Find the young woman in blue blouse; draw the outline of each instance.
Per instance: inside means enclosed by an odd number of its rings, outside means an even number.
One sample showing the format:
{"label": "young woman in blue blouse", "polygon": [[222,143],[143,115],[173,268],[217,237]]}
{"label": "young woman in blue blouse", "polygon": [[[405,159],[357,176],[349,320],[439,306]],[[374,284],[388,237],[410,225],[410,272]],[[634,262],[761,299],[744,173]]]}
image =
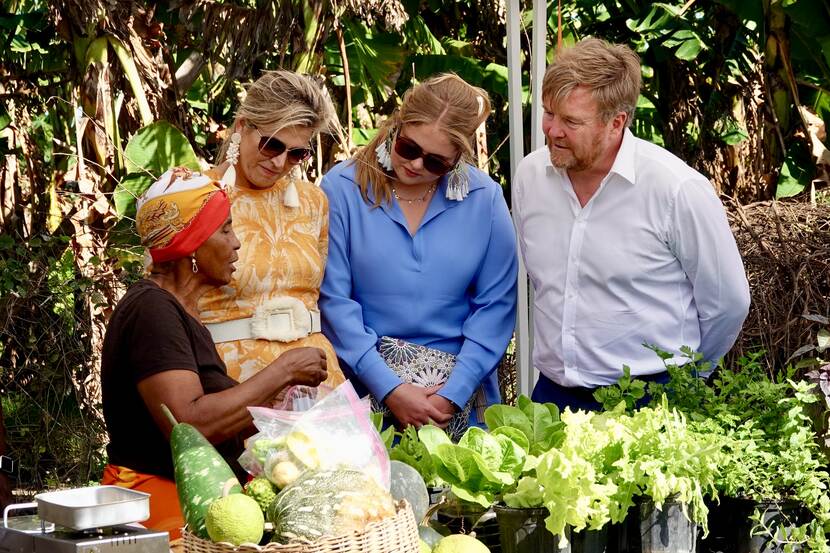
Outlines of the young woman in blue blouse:
{"label": "young woman in blue blouse", "polygon": [[485,406],[500,401],[495,371],[514,329],[517,267],[514,230],[500,186],[471,164],[476,129],[489,116],[490,102],[486,92],[451,74],[441,74],[420,83],[405,93],[400,109],[387,119],[376,137],[353,158],[335,166],[324,176],[322,185],[330,204],[329,255],[320,297],[323,332],[333,344],[345,372],[361,393],[370,392],[400,427],[434,422],[444,427],[470,412],[469,424],[477,423]]}

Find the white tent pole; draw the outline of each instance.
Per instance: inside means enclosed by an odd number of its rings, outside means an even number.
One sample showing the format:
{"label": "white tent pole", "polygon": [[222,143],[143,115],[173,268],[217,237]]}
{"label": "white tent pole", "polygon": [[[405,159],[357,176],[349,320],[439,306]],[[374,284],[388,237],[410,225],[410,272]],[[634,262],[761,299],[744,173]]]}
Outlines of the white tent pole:
{"label": "white tent pole", "polygon": [[[521,15],[520,0],[507,0],[507,43],[508,77],[509,127],[510,136],[509,141],[511,183],[515,176],[517,165],[524,155],[523,142],[522,85],[521,76],[522,62],[520,36],[520,21]],[[518,391],[529,396],[534,382],[527,377],[533,370],[531,358],[531,339],[528,296],[528,280],[523,261],[520,254],[519,261],[517,317],[516,322],[516,363]]]}
{"label": "white tent pole", "polygon": [[542,132],[542,116],[543,112],[542,97],[542,83],[546,67],[547,8],[546,0],[533,0],[533,9],[532,45],[531,68],[531,152],[545,145],[545,138]]}
{"label": "white tent pole", "polygon": [[[542,83],[546,67],[547,6],[546,0],[533,0],[533,16],[530,83],[531,91],[531,142],[530,147],[532,152],[545,145],[545,138],[542,129],[542,115],[544,111],[542,101]],[[527,365],[522,366],[522,374],[520,392],[530,396],[538,378],[538,373],[535,369],[532,362],[533,340],[534,329],[533,325],[532,308],[534,301],[534,290],[529,286],[527,278],[523,278],[522,284],[528,289],[522,296],[527,298],[523,312],[527,318],[527,326],[528,342],[526,346]]]}

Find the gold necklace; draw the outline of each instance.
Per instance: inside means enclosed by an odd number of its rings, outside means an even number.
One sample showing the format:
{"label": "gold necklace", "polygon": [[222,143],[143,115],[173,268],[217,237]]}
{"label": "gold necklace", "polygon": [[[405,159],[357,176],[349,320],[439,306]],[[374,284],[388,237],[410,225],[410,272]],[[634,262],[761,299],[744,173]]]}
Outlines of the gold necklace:
{"label": "gold necklace", "polygon": [[410,204],[417,202],[424,202],[428,197],[436,188],[436,184],[434,182],[426,191],[421,197],[412,199],[406,198],[401,198],[398,194],[396,188],[392,185],[392,191],[395,198],[397,200],[400,202],[404,201]]}

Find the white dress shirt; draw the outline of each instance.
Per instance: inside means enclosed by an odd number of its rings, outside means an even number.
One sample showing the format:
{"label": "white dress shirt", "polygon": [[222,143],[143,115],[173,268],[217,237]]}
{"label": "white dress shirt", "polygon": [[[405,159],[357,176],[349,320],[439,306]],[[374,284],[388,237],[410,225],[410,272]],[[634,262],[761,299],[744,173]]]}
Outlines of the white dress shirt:
{"label": "white dress shirt", "polygon": [[647,343],[678,355],[680,346],[687,345],[714,362],[728,352],[734,343],[749,309],[749,289],[742,262],[723,207],[708,180],[665,149],[640,139],[627,129],[613,166],[585,207],[581,207],[566,172],[552,166],[547,147],[540,148],[521,160],[512,187],[512,203],[521,252],[535,292],[533,364],[540,372],[559,385],[593,387],[615,383],[622,374],[623,365],[630,366],[632,375],[652,375],[665,370],[661,359],[642,344]]}

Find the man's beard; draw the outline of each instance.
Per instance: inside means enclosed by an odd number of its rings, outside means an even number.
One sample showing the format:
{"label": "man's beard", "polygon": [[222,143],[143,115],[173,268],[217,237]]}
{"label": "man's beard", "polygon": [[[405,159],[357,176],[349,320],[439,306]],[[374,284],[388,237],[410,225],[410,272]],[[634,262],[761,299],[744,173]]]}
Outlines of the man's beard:
{"label": "man's beard", "polygon": [[596,137],[590,148],[582,154],[577,154],[574,149],[569,148],[563,151],[556,150],[553,145],[549,145],[549,154],[552,165],[557,168],[563,170],[582,171],[592,167],[601,154],[600,142],[600,138]]}

